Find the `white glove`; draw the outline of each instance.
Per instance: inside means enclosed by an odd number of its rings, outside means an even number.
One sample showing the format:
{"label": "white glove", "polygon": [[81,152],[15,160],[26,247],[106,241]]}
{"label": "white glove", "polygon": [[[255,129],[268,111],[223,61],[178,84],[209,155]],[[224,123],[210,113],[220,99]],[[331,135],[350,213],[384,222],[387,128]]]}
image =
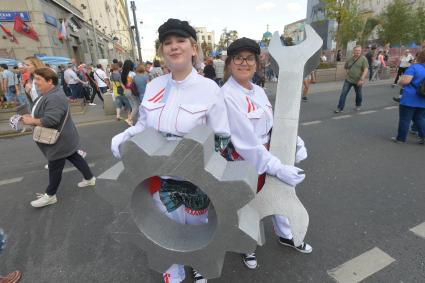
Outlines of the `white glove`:
{"label": "white glove", "polygon": [[297,135],[296,153],[295,160],[296,165],[307,158],[307,149],[306,149],[304,141],[298,136]]}
{"label": "white glove", "polygon": [[305,179],[305,175],[303,170],[297,167],[289,165],[282,165],[282,166],[278,171],[276,175],[276,177],[280,179],[283,182],[291,186],[292,187],[294,187],[300,183]]}
{"label": "white glove", "polygon": [[119,150],[119,146],[130,138],[130,136],[128,133],[124,132],[121,133],[116,135],[112,138],[111,143],[111,150],[113,154],[117,159],[121,159],[121,155]]}

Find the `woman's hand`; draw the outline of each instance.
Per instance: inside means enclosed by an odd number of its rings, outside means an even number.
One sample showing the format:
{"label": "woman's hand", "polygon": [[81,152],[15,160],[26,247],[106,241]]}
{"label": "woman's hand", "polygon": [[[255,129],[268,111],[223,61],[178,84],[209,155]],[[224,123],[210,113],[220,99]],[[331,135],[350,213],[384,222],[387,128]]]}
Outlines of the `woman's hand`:
{"label": "woman's hand", "polygon": [[278,178],[283,182],[291,186],[292,187],[294,187],[300,183],[305,179],[305,174],[303,170],[297,167],[288,165],[283,165],[277,173],[276,176]]}
{"label": "woman's hand", "polygon": [[28,125],[32,125],[34,124],[34,120],[32,116],[30,114],[27,114],[23,115],[21,119],[23,124]]}
{"label": "woman's hand", "polygon": [[31,92],[32,86],[28,81],[25,85],[25,92],[28,94],[32,93]]}
{"label": "woman's hand", "polygon": [[127,132],[123,132],[119,134],[114,136],[111,141],[111,150],[113,154],[117,159],[121,159],[121,156],[119,148],[120,145],[130,138],[129,134],[125,133]]}

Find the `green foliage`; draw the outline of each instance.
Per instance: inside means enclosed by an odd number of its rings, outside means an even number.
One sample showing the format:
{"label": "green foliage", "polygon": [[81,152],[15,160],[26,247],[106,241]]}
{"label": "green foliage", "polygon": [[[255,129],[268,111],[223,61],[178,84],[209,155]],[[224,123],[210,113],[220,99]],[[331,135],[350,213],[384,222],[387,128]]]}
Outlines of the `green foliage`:
{"label": "green foliage", "polygon": [[412,18],[412,39],[417,43],[423,42],[421,41],[425,39],[425,9],[424,2],[419,2],[416,11],[412,14],[414,14]]}
{"label": "green foliage", "polygon": [[213,48],[211,43],[202,42],[201,44],[201,48],[203,52],[204,56],[208,57],[209,55],[210,57]]}
{"label": "green foliage", "polygon": [[358,5],[355,1],[341,0],[324,0],[326,13],[326,18],[330,20],[334,20],[338,23],[337,29],[334,34],[334,38],[336,41],[337,49],[345,48],[350,40],[351,41],[357,40],[360,38],[361,32],[363,28],[363,23],[360,16]]}
{"label": "green foliage", "polygon": [[412,33],[416,28],[416,22],[419,20],[413,18],[412,6],[407,4],[405,0],[395,0],[388,5],[380,15],[380,22],[379,35],[380,39],[383,43],[398,44],[406,44],[412,41],[413,38]]}
{"label": "green foliage", "polygon": [[238,39],[238,32],[235,30],[231,30],[229,31],[228,32],[226,27],[224,30],[223,28],[223,33],[221,34],[220,39],[218,46],[218,49],[221,50],[226,50],[229,44],[237,39]]}
{"label": "green foliage", "polygon": [[283,34],[280,37],[281,41],[283,41],[284,45],[287,46],[292,46],[294,45],[293,38],[291,37],[284,37]]}
{"label": "green foliage", "polygon": [[379,25],[379,18],[377,17],[369,17],[366,21],[363,30],[360,40],[360,41],[362,45],[365,44],[375,28]]}

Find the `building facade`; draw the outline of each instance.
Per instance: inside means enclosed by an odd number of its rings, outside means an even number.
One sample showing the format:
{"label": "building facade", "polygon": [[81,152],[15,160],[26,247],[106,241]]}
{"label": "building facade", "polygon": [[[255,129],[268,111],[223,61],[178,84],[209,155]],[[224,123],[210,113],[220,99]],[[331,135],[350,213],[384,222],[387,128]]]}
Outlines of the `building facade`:
{"label": "building facade", "polygon": [[[125,0],[16,0],[12,1],[3,1],[0,10],[0,23],[7,29],[12,32],[17,41],[11,41],[7,35],[3,34],[0,38],[0,57],[13,58],[20,60],[28,56],[41,55],[75,58],[76,62],[95,63],[102,59],[110,60],[114,58],[120,59],[133,58],[132,31],[129,24],[126,4]],[[17,13],[22,16],[27,25],[33,28],[39,37],[38,41],[14,31],[14,18]],[[59,32],[63,24],[66,29],[66,39],[60,40]]]}
{"label": "building facade", "polygon": [[298,44],[300,42],[304,39],[304,26],[306,19],[302,19],[302,20],[297,21],[289,24],[284,27],[284,37],[291,37],[293,41],[294,44]]}
{"label": "building facade", "polygon": [[197,35],[198,41],[201,45],[204,41],[207,44],[211,44],[211,47],[214,48],[215,42],[215,35],[214,31],[207,31],[206,27],[195,27],[195,28]]}

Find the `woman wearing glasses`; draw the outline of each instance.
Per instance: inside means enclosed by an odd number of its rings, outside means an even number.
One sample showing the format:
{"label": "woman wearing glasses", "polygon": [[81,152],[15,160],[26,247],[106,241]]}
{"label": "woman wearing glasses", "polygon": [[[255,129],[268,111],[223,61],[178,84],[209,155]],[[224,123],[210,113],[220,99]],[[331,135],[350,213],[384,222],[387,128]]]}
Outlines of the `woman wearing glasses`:
{"label": "woman wearing glasses", "polygon": [[[157,130],[169,139],[178,140],[198,125],[207,124],[216,134],[216,141],[229,141],[229,130],[226,109],[220,90],[216,83],[198,74],[194,66],[202,62],[201,57],[202,51],[198,42],[195,29],[186,22],[175,19],[170,19],[158,28],[160,45],[159,53],[172,73],[155,78],[147,85],[144,97],[139,110],[139,117],[137,123],[112,139],[111,149],[115,157],[120,158],[119,145],[147,128],[153,128]],[[161,184],[158,192],[152,194],[155,203],[163,213],[173,220],[182,224],[195,225],[207,224],[208,220],[208,214],[209,198],[197,187],[190,183],[180,179],[160,175]],[[185,277],[185,272],[182,265],[174,264],[163,274],[165,282],[174,283],[183,281]],[[194,271],[194,279],[196,283],[203,283],[207,281],[198,272]]]}
{"label": "woman wearing glasses", "polygon": [[[305,179],[305,175],[301,169],[293,166],[282,164],[280,160],[268,151],[273,120],[272,107],[263,89],[251,82],[252,78],[258,67],[260,50],[258,44],[253,40],[246,38],[242,38],[233,42],[228,48],[227,52],[228,56],[225,62],[225,77],[227,81],[221,89],[227,108],[231,137],[231,141],[225,153],[226,160],[246,160],[252,162],[255,166],[259,175],[257,192],[261,190],[265,180],[265,174],[273,175],[289,185],[294,187]],[[275,231],[282,245],[289,246],[303,253],[310,253],[313,248],[306,243],[302,243],[299,247],[294,245],[291,229],[287,218],[279,215],[274,215],[272,219]],[[307,157],[307,152],[303,141],[298,136],[296,163]],[[256,254],[243,254],[243,261],[248,268],[253,269],[257,267]]]}

